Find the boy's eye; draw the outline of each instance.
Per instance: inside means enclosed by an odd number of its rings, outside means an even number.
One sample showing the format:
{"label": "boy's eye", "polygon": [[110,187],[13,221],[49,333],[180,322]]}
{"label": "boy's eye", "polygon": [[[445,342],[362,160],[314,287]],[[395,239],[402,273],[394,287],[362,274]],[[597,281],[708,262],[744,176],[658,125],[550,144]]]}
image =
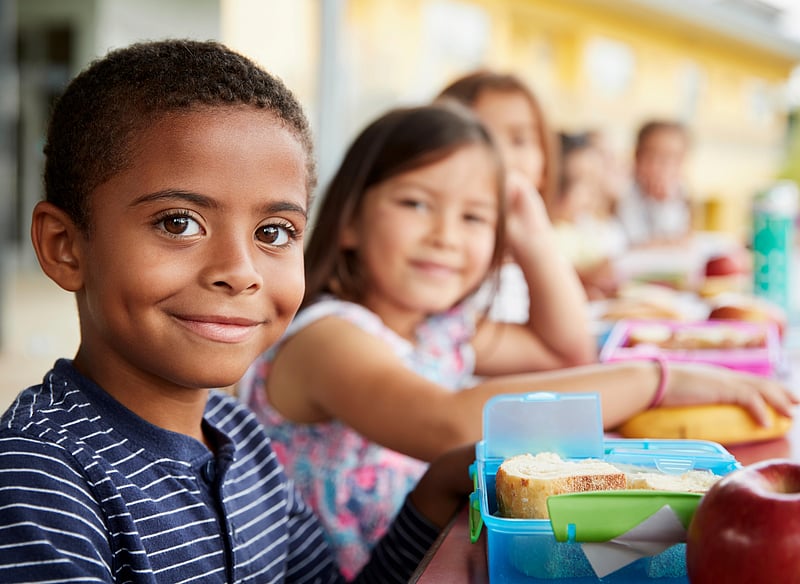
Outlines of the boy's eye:
{"label": "boy's eye", "polygon": [[288,244],[293,238],[292,230],[287,226],[272,224],[268,224],[258,228],[255,235],[257,240],[263,243],[274,246],[282,246]]}
{"label": "boy's eye", "polygon": [[172,235],[192,236],[200,234],[202,230],[198,222],[187,216],[173,216],[171,217],[167,217],[161,220],[161,224],[166,232]]}

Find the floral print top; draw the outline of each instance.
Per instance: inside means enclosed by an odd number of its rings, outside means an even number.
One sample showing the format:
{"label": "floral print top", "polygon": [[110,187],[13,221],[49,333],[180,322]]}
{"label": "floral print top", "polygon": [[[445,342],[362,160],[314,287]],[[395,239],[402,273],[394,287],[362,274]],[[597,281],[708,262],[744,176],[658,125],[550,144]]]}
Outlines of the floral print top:
{"label": "floral print top", "polygon": [[256,412],[272,439],[274,450],[306,500],[316,511],[336,552],[340,568],[346,577],[352,578],[368,560],[370,550],[385,532],[406,497],[426,468],[425,463],[371,442],[349,427],[337,420],[312,424],[296,423],[282,417],[270,404],[264,387],[274,358],[282,343],[305,327],[322,318],[332,316],[351,322],[388,344],[410,369],[453,390],[461,389],[473,379],[474,355],[470,341],[475,331],[475,317],[466,304],[430,318],[417,328],[416,344],[409,342],[384,325],[380,317],[361,305],[326,296],[298,313],[281,340],[254,363],[240,384],[240,397]]}

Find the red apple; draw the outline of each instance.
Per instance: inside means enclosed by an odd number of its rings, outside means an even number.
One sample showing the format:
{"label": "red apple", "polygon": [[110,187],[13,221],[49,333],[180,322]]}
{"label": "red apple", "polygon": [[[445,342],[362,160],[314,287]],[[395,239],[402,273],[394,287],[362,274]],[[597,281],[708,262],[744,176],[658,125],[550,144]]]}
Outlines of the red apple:
{"label": "red apple", "polygon": [[741,274],[744,270],[743,264],[739,257],[733,254],[713,256],[707,260],[705,268],[705,276],[727,276],[737,274]]}
{"label": "red apple", "polygon": [[732,472],[713,485],[701,500],[689,526],[686,551],[687,573],[691,584],[730,584],[795,582],[800,576],[800,463],[785,459],[773,459],[756,463]]}

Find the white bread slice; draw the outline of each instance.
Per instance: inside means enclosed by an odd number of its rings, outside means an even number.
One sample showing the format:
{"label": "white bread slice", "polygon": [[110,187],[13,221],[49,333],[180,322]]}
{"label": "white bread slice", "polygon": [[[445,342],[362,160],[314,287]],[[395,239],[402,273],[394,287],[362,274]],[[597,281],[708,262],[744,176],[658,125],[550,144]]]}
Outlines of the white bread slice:
{"label": "white bread slice", "polygon": [[546,501],[550,495],[578,492],[606,490],[618,490],[627,488],[626,474],[609,463],[595,459],[585,459],[578,461],[563,460],[558,454],[546,452],[535,455],[527,454],[518,455],[504,460],[498,469],[496,476],[496,492],[499,514],[504,517],[513,518],[542,519],[549,518]]}
{"label": "white bread slice", "polygon": [[655,472],[635,472],[628,475],[628,489],[638,489],[681,492],[702,493],[706,492],[714,483],[718,481],[721,477],[705,470],[691,470],[679,475],[672,475]]}

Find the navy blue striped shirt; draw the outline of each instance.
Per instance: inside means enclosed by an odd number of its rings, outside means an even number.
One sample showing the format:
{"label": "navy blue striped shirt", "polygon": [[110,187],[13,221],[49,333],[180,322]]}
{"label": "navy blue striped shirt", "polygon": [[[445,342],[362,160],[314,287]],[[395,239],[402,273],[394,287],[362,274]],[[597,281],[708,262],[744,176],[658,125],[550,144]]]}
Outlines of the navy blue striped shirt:
{"label": "navy blue striped shirt", "polygon": [[[157,582],[173,584],[192,582],[343,582],[315,515],[298,494],[273,453],[267,435],[252,413],[237,400],[220,392],[211,392],[204,417],[205,431],[217,444],[216,456],[195,439],[154,426],[130,411],[73,368],[69,360],[59,360],[40,385],[24,390],[0,420],[0,582]],[[358,581],[386,583],[407,581],[438,533],[407,501],[386,537],[378,545]]]}

